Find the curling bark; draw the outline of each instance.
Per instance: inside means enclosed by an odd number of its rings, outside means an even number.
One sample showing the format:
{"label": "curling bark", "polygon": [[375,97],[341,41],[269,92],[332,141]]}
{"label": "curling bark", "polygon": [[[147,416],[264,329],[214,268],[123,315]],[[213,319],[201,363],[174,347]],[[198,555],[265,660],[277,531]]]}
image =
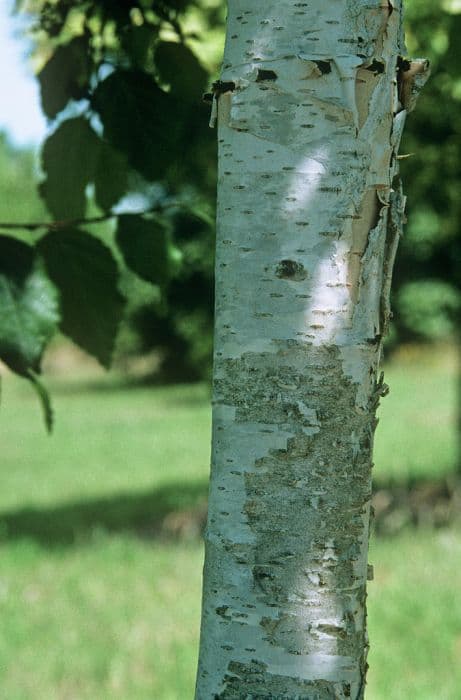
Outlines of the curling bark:
{"label": "curling bark", "polygon": [[365,608],[370,514],[372,451],[376,407],[386,388],[378,377],[381,343],[390,317],[389,296],[392,269],[403,217],[404,199],[399,186],[397,152],[405,117],[427,75],[426,61],[404,61],[401,0],[308,0],[229,0],[227,34],[221,82],[216,87],[219,151],[218,219],[212,468],[207,530],[200,657],[196,693],[197,700],[257,698],[363,698],[365,683],[367,642]]}

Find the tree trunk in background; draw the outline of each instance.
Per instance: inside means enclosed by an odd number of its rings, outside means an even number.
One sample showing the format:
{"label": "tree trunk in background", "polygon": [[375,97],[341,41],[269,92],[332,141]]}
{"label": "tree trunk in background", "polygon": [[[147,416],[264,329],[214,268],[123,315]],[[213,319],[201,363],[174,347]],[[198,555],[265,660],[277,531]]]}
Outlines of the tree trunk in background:
{"label": "tree trunk in background", "polygon": [[218,103],[219,150],[218,226],[212,468],[206,546],[201,644],[196,696],[197,700],[259,698],[362,698],[364,693],[367,643],[365,609],[370,512],[372,451],[376,407],[385,387],[377,378],[382,339],[388,322],[390,279],[405,203],[397,180],[397,151],[405,117],[425,76],[426,62],[405,63],[400,0],[308,0],[230,0],[224,63]]}

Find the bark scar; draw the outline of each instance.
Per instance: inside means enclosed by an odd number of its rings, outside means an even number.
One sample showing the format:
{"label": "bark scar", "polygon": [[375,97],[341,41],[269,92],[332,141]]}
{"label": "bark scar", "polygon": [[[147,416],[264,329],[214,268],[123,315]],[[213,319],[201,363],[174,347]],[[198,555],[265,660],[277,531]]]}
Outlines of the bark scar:
{"label": "bark scar", "polygon": [[406,60],[400,57],[397,66],[398,96],[401,108],[405,110],[409,113],[415,108],[416,102],[420,92],[430,76],[430,62],[425,59]]}
{"label": "bark scar", "polygon": [[202,99],[206,102],[210,102],[212,105],[211,113],[209,123],[209,128],[215,128],[218,116],[218,104],[219,98],[223,95],[231,94],[236,88],[236,83],[232,81],[222,81],[218,80],[213,83],[212,88],[212,92],[204,94]]}

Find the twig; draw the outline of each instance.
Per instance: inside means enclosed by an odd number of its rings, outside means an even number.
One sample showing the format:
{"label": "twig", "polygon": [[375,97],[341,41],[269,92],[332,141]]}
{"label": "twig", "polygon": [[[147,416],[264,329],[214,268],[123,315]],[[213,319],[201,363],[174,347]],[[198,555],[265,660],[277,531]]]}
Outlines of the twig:
{"label": "twig", "polygon": [[19,230],[27,230],[31,231],[38,230],[43,228],[53,230],[72,227],[84,224],[90,224],[103,222],[127,214],[141,216],[147,214],[161,211],[174,206],[185,206],[177,202],[173,202],[163,205],[157,205],[142,211],[114,213],[86,218],[82,218],[47,222],[0,222],[0,229]]}
{"label": "twig", "polygon": [[111,214],[109,215],[103,215],[95,217],[66,220],[46,222],[0,222],[0,228],[13,230],[18,229],[23,229],[31,231],[37,230],[42,228],[53,229],[57,229],[70,227],[82,224],[97,223],[108,220],[119,215],[116,214]]}

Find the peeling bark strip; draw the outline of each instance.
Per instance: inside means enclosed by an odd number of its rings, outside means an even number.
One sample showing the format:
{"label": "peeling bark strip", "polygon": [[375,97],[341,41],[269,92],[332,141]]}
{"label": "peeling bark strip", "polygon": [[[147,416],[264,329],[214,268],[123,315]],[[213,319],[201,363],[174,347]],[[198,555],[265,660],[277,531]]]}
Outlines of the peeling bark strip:
{"label": "peeling bark strip", "polygon": [[389,294],[393,263],[404,213],[404,202],[397,176],[397,153],[405,117],[427,75],[427,63],[405,61],[400,0],[308,0],[229,0],[228,32],[220,85],[233,85],[213,97],[219,125],[219,182],[212,468],[206,546],[201,643],[196,700],[259,698],[362,699],[365,685],[367,639],[365,607],[370,510],[372,449],[376,408],[387,387],[377,377],[382,341],[390,317]]}

